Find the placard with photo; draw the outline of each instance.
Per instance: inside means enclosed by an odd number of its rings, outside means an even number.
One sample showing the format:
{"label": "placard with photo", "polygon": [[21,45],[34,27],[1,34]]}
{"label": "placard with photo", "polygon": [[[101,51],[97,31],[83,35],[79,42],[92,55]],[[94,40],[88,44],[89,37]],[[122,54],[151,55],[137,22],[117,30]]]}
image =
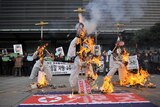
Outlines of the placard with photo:
{"label": "placard with photo", "polygon": [[14,49],[14,53],[20,53],[18,54],[23,55],[22,44],[15,44],[13,45]]}
{"label": "placard with photo", "polygon": [[56,56],[64,56],[64,54],[63,47],[60,47],[56,48]]}

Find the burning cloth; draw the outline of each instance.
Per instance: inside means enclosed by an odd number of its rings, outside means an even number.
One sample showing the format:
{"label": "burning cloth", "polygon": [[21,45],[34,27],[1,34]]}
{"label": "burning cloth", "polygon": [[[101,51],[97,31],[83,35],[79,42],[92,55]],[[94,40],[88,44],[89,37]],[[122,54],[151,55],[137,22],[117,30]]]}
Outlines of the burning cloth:
{"label": "burning cloth", "polygon": [[[39,71],[41,71],[45,72],[47,81],[51,81],[52,75],[52,74],[48,66],[46,61],[44,59],[42,67],[40,67],[41,63],[41,61],[39,60],[37,60],[32,69],[29,79],[33,79],[32,80],[36,77],[37,77]],[[37,57],[38,52],[37,51],[33,54],[32,58],[33,56],[33,59],[36,59]]]}
{"label": "burning cloth", "polygon": [[111,76],[112,77],[115,73],[118,69],[119,77],[119,78],[122,82],[124,80],[127,75],[127,71],[125,66],[121,61],[115,60],[114,61],[113,54],[111,54],[110,59],[110,66],[109,64],[110,68],[110,70],[107,75],[107,76]]}
{"label": "burning cloth", "polygon": [[71,58],[76,56],[76,45],[78,44],[79,38],[77,37],[75,37],[71,42],[68,50],[67,57]]}

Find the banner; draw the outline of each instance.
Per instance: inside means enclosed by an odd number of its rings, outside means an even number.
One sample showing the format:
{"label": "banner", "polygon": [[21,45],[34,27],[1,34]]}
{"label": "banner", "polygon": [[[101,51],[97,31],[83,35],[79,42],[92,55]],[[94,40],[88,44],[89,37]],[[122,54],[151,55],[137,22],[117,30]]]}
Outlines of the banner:
{"label": "banner", "polygon": [[60,74],[70,74],[73,68],[73,63],[64,62],[52,61],[47,61],[47,64],[53,75]]}
{"label": "banner", "polygon": [[[51,61],[46,61],[48,66],[51,71],[53,75],[60,74],[70,74],[73,68],[74,63],[65,62]],[[102,65],[99,69],[99,72],[103,72],[103,65],[103,61],[100,61],[101,65]]]}
{"label": "banner", "polygon": [[78,89],[80,94],[85,93],[83,94],[87,94],[91,93],[91,89],[89,84],[87,80],[83,79],[79,80],[78,81]]}
{"label": "banner", "polygon": [[128,70],[137,69],[139,68],[138,60],[137,59],[137,55],[133,55],[135,56],[129,56],[127,68]]}

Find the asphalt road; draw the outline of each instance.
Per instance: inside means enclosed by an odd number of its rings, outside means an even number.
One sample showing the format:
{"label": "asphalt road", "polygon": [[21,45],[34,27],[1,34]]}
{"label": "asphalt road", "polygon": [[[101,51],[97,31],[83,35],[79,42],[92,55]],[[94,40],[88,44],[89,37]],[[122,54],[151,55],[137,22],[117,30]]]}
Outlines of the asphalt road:
{"label": "asphalt road", "polygon": [[[30,96],[35,93],[40,92],[49,92],[70,91],[71,93],[71,89],[69,85],[69,80],[68,82],[69,75],[63,75],[59,76],[53,76],[51,83],[52,85],[56,86],[55,90],[53,87],[46,87],[42,89],[31,89],[30,84],[33,82],[29,80],[28,77],[12,77],[14,76],[6,77],[0,77],[0,107],[15,107],[18,105]],[[117,86],[114,86],[114,90],[116,91],[120,91],[127,90],[136,94],[150,101],[154,104],[160,106],[160,75],[151,75],[151,82],[155,84],[156,84],[156,88],[140,88],[134,87],[130,88]],[[98,85],[100,86],[102,85],[103,77],[104,76],[99,76],[98,81]],[[117,81],[118,78],[116,74],[113,79],[113,81]],[[62,86],[65,85],[65,87],[59,87],[57,86]]]}

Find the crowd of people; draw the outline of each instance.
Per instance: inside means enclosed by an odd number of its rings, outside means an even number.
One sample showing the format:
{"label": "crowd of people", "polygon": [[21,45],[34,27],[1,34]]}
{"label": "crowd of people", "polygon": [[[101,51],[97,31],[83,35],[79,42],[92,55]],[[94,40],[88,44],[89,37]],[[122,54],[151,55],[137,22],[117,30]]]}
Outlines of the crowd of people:
{"label": "crowd of people", "polygon": [[[17,58],[11,57],[10,58],[8,61],[3,61],[3,57],[6,55],[0,54],[0,75],[13,76],[29,76],[31,72],[33,66],[35,62],[35,60],[31,61],[27,60],[27,58],[28,54],[26,52],[23,56],[21,55],[17,55]],[[139,66],[146,70],[151,74],[160,74],[160,51],[156,50],[146,50],[142,51],[139,51],[136,53],[138,58]],[[108,60],[110,56],[108,52],[110,51],[106,52],[103,52],[102,57],[102,61],[104,61],[104,65],[103,74],[105,75],[109,70],[109,64]],[[55,56],[55,60],[59,61],[63,61],[65,60],[64,56],[63,58],[56,58]],[[107,54],[107,58],[106,56]]]}
{"label": "crowd of people", "polygon": [[[160,51],[158,50],[142,50],[144,51],[139,51],[135,53],[136,52],[131,53],[133,52],[130,53],[129,51],[130,55],[137,55],[139,66],[141,68],[147,71],[148,73],[153,74],[160,74]],[[106,75],[109,70],[109,65],[110,53],[110,49],[108,52],[104,51],[102,55],[102,59],[104,62],[103,74]]]}
{"label": "crowd of people", "polygon": [[145,70],[146,70],[151,74],[160,74],[160,51],[156,50],[147,50],[145,51],[140,51],[137,53],[138,57],[139,65]]}
{"label": "crowd of people", "polygon": [[[28,61],[27,59],[28,53],[26,53],[23,55],[17,54],[16,57],[11,57],[7,55],[1,54],[0,55],[0,75],[11,76],[29,76],[31,72],[32,66],[33,68],[34,61]],[[2,59],[4,58],[9,58],[6,60]]]}

